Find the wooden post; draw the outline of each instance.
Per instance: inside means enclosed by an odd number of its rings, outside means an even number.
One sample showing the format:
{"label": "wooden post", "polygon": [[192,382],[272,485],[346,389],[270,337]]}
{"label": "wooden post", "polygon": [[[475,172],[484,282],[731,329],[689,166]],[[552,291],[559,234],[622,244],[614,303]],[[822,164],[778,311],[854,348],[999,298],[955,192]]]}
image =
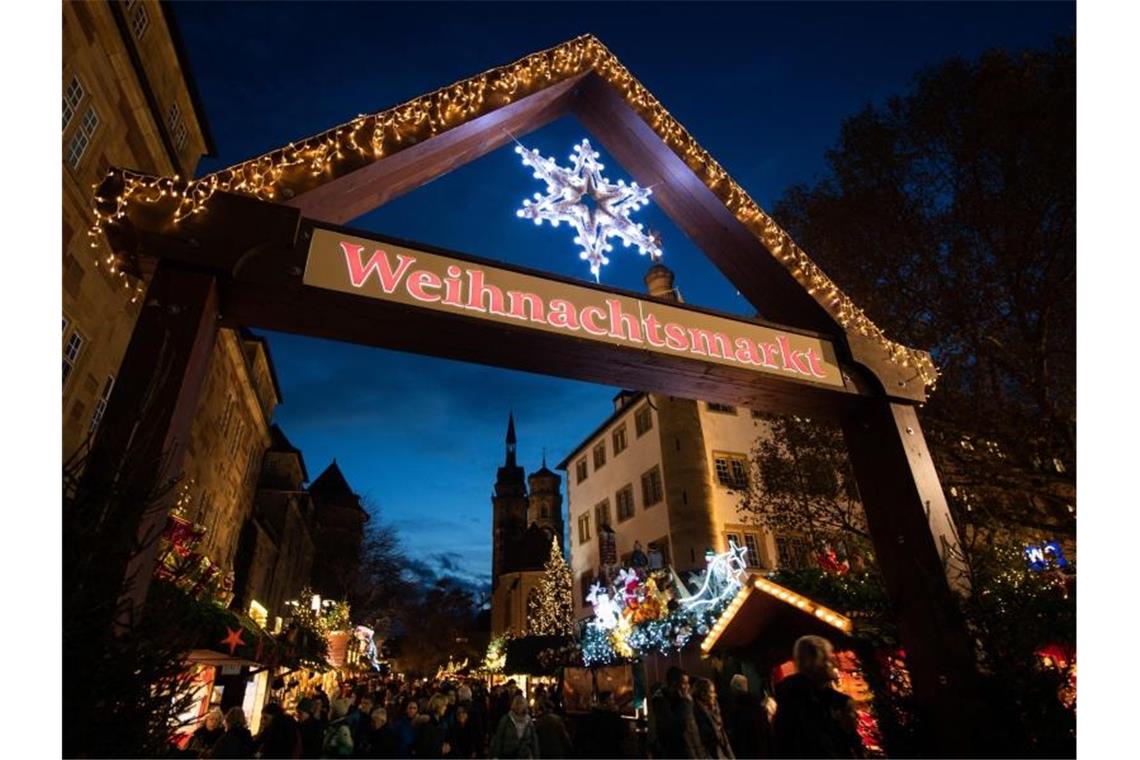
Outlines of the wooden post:
{"label": "wooden post", "polygon": [[843,428],[879,566],[894,610],[915,696],[932,745],[926,749],[932,756],[961,757],[977,756],[985,752],[980,726],[984,716],[978,714],[980,687],[970,636],[948,579],[948,573],[957,581],[959,574],[942,561],[946,541],[954,542],[953,524],[913,406],[882,401],[869,401],[843,420]]}
{"label": "wooden post", "polygon": [[119,600],[116,609],[107,611],[107,624],[131,625],[145,600],[158,550],[158,541],[176,494],[172,481],[179,475],[191,424],[216,337],[218,321],[218,294],[215,276],[160,262],[150,283],[107,408],[77,487],[83,495],[75,515],[64,516],[82,523],[73,539],[66,556],[80,557],[87,568],[72,568],[76,604],[97,606],[100,600]]}

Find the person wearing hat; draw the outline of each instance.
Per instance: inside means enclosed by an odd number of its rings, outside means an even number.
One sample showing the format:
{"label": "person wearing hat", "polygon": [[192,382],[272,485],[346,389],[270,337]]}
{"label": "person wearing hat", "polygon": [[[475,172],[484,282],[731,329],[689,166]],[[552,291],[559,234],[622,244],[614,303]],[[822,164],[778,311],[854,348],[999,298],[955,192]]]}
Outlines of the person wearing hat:
{"label": "person wearing hat", "polygon": [[309,698],[303,698],[298,701],[296,708],[297,721],[301,737],[303,758],[319,758],[321,755],[325,726],[314,714],[316,708],[313,700]]}

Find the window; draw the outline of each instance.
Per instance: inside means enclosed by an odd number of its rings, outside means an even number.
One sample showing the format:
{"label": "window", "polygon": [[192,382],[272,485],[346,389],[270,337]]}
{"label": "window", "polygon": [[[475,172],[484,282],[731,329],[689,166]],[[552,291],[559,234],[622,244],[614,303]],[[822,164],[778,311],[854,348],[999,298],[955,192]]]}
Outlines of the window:
{"label": "window", "polygon": [[612,436],[613,438],[613,447],[615,457],[627,448],[626,425],[623,423],[614,429]]}
{"label": "window", "polygon": [[647,546],[647,550],[650,554],[650,567],[652,570],[655,563],[653,555],[654,549],[661,554],[661,561],[665,567],[671,564],[670,558],[669,543],[668,537],[663,536],[651,542]]}
{"label": "window", "polygon": [[97,428],[105,411],[115,380],[114,376],[108,376],[104,386],[102,392],[96,402],[89,429],[92,434]]}
{"label": "window", "polygon": [[579,579],[581,595],[581,604],[586,605],[588,604],[587,597],[592,584],[592,579],[589,573],[584,573]]}
{"label": "window", "polygon": [[74,330],[67,339],[64,345],[63,352],[63,383],[65,386],[74,369],[85,341],[83,337],[78,330]]}
{"label": "window", "polygon": [[782,569],[805,569],[812,565],[810,547],[805,539],[800,537],[790,536],[776,537],[776,542],[779,564]]}
{"label": "window", "polygon": [[745,559],[748,566],[753,567],[761,565],[761,557],[759,551],[759,543],[756,535],[751,533],[745,533],[743,537],[744,539],[744,545],[748,551]]}
{"label": "window", "polygon": [[578,517],[578,530],[579,544],[585,544],[591,539],[590,524],[590,515],[587,513]]}
{"label": "window", "polygon": [[743,545],[742,543],[740,534],[735,532],[729,532],[725,534],[726,538],[726,544],[730,549],[733,544],[738,547]]}
{"label": "window", "polygon": [[250,618],[262,628],[266,627],[268,620],[268,610],[256,600],[251,600],[248,613]]}
{"label": "window", "polygon": [[606,450],[605,441],[603,440],[593,447],[593,458],[595,471],[604,466],[606,462]]}
{"label": "window", "polygon": [[708,402],[707,407],[710,412],[721,413],[723,414],[736,415],[736,408],[730,405]]}
{"label": "window", "polygon": [[141,40],[149,25],[149,17],[144,3],[139,0],[129,0],[126,5],[132,31],[137,39]]}
{"label": "window", "polygon": [[647,432],[652,429],[653,423],[651,410],[648,404],[645,404],[635,412],[635,429],[637,437],[640,437]]}
{"label": "window", "polygon": [[595,523],[599,532],[604,527],[610,527],[611,523],[610,514],[610,506],[607,498],[595,506]]}
{"label": "window", "polygon": [[742,454],[714,453],[716,476],[719,483],[731,489],[740,490],[746,489],[748,484],[747,465],[747,460]]}
{"label": "window", "polygon": [[615,498],[618,522],[622,522],[634,516],[635,509],[634,504],[634,496],[631,484],[624,487],[616,493]]}
{"label": "window", "polygon": [[181,115],[180,109],[176,101],[171,106],[168,112],[168,126],[176,147],[180,152],[185,145],[187,136],[187,127]]}
{"label": "window", "polygon": [[73,135],[68,147],[67,162],[73,169],[77,169],[88,146],[99,124],[99,117],[93,105],[87,109],[79,126]]}
{"label": "window", "polygon": [[63,130],[66,130],[76,112],[85,94],[85,91],[81,82],[78,77],[73,77],[64,92],[63,101]]}
{"label": "window", "polygon": [[576,463],[576,482],[579,483],[583,482],[588,476],[588,470],[587,459],[584,457]]}
{"label": "window", "polygon": [[643,508],[647,508],[660,502],[663,498],[661,475],[659,467],[655,466],[641,476],[641,481],[643,496]]}

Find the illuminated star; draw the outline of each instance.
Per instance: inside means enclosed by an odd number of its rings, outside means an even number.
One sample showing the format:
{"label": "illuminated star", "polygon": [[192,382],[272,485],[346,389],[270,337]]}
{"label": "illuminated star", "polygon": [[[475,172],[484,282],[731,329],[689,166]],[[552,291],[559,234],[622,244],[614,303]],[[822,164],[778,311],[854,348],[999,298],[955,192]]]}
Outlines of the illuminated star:
{"label": "illuminated star", "polygon": [[237,646],[244,646],[245,642],[242,638],[242,630],[239,626],[237,630],[229,629],[227,625],[226,629],[228,634],[220,643],[225,646],[229,646],[229,653],[232,657]]}
{"label": "illuminated star", "polygon": [[614,250],[608,239],[614,237],[622,241],[626,247],[636,245],[641,255],[648,254],[656,262],[662,253],[657,235],[646,232],[641,224],[632,222],[629,215],[647,204],[651,189],[641,187],[635,182],[628,185],[621,179],[615,185],[602,176],[603,165],[598,162],[600,154],[593,150],[588,140],[583,139],[570,157],[571,169],[564,168],[551,159],[542,157],[537,151],[518,145],[515,150],[521,157],[524,165],[534,169],[534,177],[546,182],[546,196],[535,192],[534,201],[524,200],[523,207],[516,212],[518,217],[532,219],[538,226],[545,219],[555,228],[564,220],[578,232],[573,241],[581,246],[580,258],[588,262],[596,281],[600,281],[600,267],[610,262],[605,254]]}

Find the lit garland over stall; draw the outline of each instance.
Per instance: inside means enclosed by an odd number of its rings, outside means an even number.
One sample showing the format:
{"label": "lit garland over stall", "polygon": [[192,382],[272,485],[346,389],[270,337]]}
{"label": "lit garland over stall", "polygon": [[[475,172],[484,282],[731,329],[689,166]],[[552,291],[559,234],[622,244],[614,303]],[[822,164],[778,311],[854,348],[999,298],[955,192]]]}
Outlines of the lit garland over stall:
{"label": "lit garland over stall", "polygon": [[[369,116],[363,114],[337,127],[193,181],[178,177],[158,177],[116,168],[108,177],[114,194],[94,197],[91,245],[95,249],[109,226],[125,218],[132,205],[158,206],[174,224],[206,212],[210,199],[218,192],[231,192],[271,201],[286,200],[556,84],[591,71],[607,82],[657,135],[844,329],[877,340],[893,361],[914,369],[927,385],[934,385],[938,372],[927,354],[891,341],[689,134],[596,37],[588,34]],[[114,252],[98,255],[96,260],[122,279],[124,286],[141,292],[143,286],[124,271],[125,262]]]}

